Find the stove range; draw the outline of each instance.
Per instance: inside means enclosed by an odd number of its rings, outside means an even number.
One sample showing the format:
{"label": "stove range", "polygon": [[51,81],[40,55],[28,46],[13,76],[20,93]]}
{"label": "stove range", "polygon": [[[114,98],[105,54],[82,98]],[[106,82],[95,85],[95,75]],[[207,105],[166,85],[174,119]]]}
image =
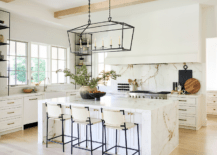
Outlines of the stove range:
{"label": "stove range", "polygon": [[159,92],[143,91],[130,91],[129,93],[129,97],[132,98],[142,98],[157,99],[167,99],[167,94],[169,94],[172,92],[164,91]]}

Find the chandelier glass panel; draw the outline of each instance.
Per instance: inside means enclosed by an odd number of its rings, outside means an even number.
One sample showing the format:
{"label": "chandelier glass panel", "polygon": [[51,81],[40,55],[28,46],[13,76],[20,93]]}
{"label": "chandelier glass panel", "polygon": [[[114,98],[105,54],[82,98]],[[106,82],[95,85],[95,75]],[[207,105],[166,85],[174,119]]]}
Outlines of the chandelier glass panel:
{"label": "chandelier glass panel", "polygon": [[[111,0],[109,0],[109,16],[108,21],[106,21],[95,23],[91,23],[90,16],[90,0],[88,0],[89,8],[89,19],[87,24],[78,27],[67,31],[70,48],[71,53],[74,53],[78,55],[82,55],[83,53],[87,54],[88,53],[92,53],[113,52],[118,52],[131,51],[132,47],[134,32],[134,27],[126,23],[117,21],[113,21],[111,15]],[[80,37],[79,42],[75,43],[80,45],[79,48],[72,48],[74,47],[74,43],[73,34],[77,35]]]}

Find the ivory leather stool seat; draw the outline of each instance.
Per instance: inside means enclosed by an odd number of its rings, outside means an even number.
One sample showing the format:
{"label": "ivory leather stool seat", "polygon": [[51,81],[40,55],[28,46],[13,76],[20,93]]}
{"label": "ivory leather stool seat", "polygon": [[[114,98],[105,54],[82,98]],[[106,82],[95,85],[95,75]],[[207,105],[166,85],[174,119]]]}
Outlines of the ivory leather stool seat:
{"label": "ivory leather stool seat", "polygon": [[[72,140],[71,153],[72,155],[73,153],[73,148],[76,148],[88,151],[92,152],[91,153],[91,155],[93,155],[93,151],[97,150],[98,148],[103,147],[102,142],[93,141],[92,136],[92,125],[94,125],[102,122],[102,120],[100,119],[95,118],[91,118],[90,115],[89,107],[80,107],[70,106],[72,118],[72,130],[73,128],[73,124],[76,123],[77,123],[78,133],[78,142],[75,144],[74,145]],[[79,124],[87,125],[86,126],[86,139],[80,142],[79,131]],[[87,129],[88,125],[90,129],[90,140],[88,140],[87,135]],[[93,148],[93,143],[95,143],[102,144],[102,145],[99,146],[95,148]],[[86,142],[86,148],[84,148],[80,147],[80,144]],[[89,150],[87,147],[87,143],[90,142],[90,144],[91,148]],[[72,132],[72,137],[73,135],[73,130]]]}
{"label": "ivory leather stool seat", "polygon": [[[48,142],[51,142],[63,145],[63,151],[64,153],[65,149],[64,145],[70,143],[71,141],[71,144],[73,140],[77,140],[79,138],[75,137],[72,137],[72,135],[70,136],[64,134],[64,121],[68,120],[72,120],[71,115],[69,115],[63,114],[63,110],[61,104],[49,104],[45,103],[46,107],[47,120],[46,133],[46,147],[48,147]],[[58,136],[53,137],[49,139],[48,138],[48,125],[49,119],[60,121],[62,122],[62,134]],[[59,138],[57,137],[62,137],[62,143],[54,141],[55,138]],[[71,140],[67,142],[66,143],[64,137],[71,137]]]}
{"label": "ivory leather stool seat", "polygon": [[[102,132],[102,141],[105,146],[105,152],[104,150],[104,146],[102,149],[102,155],[106,154],[110,154],[107,152],[115,148],[115,154],[117,154],[117,148],[124,148],[126,151],[126,155],[128,155],[128,150],[136,151],[132,154],[134,155],[138,153],[138,155],[140,155],[140,150],[139,133],[139,125],[135,123],[126,122],[125,119],[125,111],[123,110],[118,111],[106,109],[101,109],[103,125]],[[130,148],[127,145],[127,130],[128,130],[135,127],[137,127],[138,143],[138,149]],[[106,128],[111,128],[116,130],[116,142],[115,146],[111,147],[112,148],[107,149],[106,144]],[[119,130],[123,130],[125,133],[125,147],[123,146],[119,146],[117,143],[117,131]],[[104,136],[105,138],[105,144],[104,141]]]}

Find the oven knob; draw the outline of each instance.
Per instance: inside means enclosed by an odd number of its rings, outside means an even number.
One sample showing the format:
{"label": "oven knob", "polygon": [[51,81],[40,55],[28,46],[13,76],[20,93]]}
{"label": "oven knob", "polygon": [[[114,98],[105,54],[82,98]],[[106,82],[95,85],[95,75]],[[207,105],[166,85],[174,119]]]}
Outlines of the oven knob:
{"label": "oven knob", "polygon": [[140,96],[137,97],[140,98]]}
{"label": "oven knob", "polygon": [[142,97],[145,98],[145,96]]}

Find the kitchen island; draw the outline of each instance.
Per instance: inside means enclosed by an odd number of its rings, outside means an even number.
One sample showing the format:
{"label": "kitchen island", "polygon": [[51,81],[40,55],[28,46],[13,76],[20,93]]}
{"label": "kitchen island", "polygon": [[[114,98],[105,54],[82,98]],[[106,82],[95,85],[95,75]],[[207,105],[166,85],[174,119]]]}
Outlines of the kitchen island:
{"label": "kitchen island", "polygon": [[[53,104],[62,104],[64,108],[64,113],[70,114],[69,106],[71,105],[75,106],[90,107],[91,117],[101,118],[100,108],[104,108],[116,110],[125,110],[126,120],[127,122],[138,123],[140,126],[140,137],[141,155],[168,155],[178,146],[179,142],[179,135],[178,108],[178,103],[174,101],[168,100],[163,100],[135,98],[120,97],[116,97],[106,96],[101,98],[101,101],[89,100],[84,100],[79,97],[74,96],[72,97],[65,97],[42,100],[38,101],[38,141],[40,144],[45,143],[46,139],[46,112],[44,103]],[[49,138],[59,135],[61,135],[61,122],[49,120]],[[137,148],[137,135],[136,128],[132,128],[127,132],[128,146],[132,148]],[[115,144],[115,130],[111,129],[107,129],[107,143],[109,148]],[[101,124],[93,125],[93,139],[101,142],[102,138],[101,137]],[[119,130],[118,135],[118,144],[124,146],[124,132]],[[71,130],[71,122],[66,120],[65,125],[65,134],[70,136]],[[80,125],[80,137],[83,141],[86,137],[85,126]],[[74,126],[74,135],[78,134],[76,133],[77,126]],[[117,154],[122,154],[123,149],[119,149]],[[131,154],[130,150],[128,154]]]}

